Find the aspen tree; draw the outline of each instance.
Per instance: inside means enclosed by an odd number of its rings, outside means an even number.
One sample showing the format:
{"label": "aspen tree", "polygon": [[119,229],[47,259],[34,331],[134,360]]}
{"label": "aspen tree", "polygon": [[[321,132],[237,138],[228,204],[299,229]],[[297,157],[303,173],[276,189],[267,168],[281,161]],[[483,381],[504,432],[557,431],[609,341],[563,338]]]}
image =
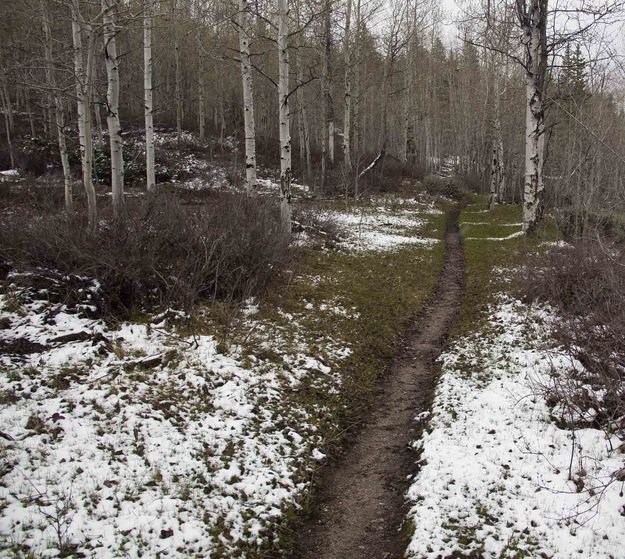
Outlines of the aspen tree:
{"label": "aspen tree", "polygon": [[300,153],[301,167],[306,169],[306,182],[311,189],[313,185],[312,176],[312,162],[311,155],[310,134],[307,109],[304,92],[304,88],[303,65],[300,52],[298,52],[297,63],[297,89],[298,119],[300,139]]}
{"label": "aspen tree", "polygon": [[177,7],[177,0],[172,0],[172,21],[174,28],[174,44],[175,72],[174,99],[176,114],[176,130],[179,138],[182,132],[182,95],[181,91],[182,85],[181,64],[180,55],[180,43],[177,18],[178,14]]}
{"label": "aspen tree", "polygon": [[[360,153],[360,112],[362,72],[360,70],[361,61],[360,58],[361,36],[361,0],[355,0],[356,4],[355,9],[355,15],[354,52],[351,58],[352,64],[355,68],[354,90],[350,100],[352,109],[351,110],[350,127],[353,131],[353,137],[350,143],[351,150],[358,154]],[[357,193],[355,190],[355,198]]]}
{"label": "aspen tree", "polygon": [[121,133],[121,125],[119,113],[120,80],[119,75],[119,59],[117,54],[115,14],[116,0],[101,0],[103,14],[104,50],[107,78],[107,124],[109,135],[110,149],[112,201],[115,214],[119,217],[124,201],[124,168],[123,149]]}
{"label": "aspen tree", "polygon": [[65,127],[63,105],[56,83],[55,73],[53,65],[52,37],[46,3],[46,0],[41,0],[40,5],[42,17],[42,23],[44,34],[45,64],[46,79],[52,92],[54,113],[60,157],[64,180],[64,186],[65,208],[67,212],[71,214],[74,210],[73,197],[73,193],[71,181],[71,172],[65,132]]}
{"label": "aspen tree", "polygon": [[278,8],[279,14],[277,47],[278,51],[279,76],[278,85],[279,117],[280,153],[280,204],[283,229],[287,235],[291,233],[291,150],[289,95],[289,63],[288,42],[289,28],[288,23],[289,13],[288,0],[278,0]]}
{"label": "aspen tree", "polygon": [[[312,173],[311,147],[310,142],[310,133],[307,110],[304,91],[304,83],[303,60],[302,54],[303,42],[301,38],[301,33],[297,33],[297,47],[296,49],[297,55],[296,59],[297,73],[296,81],[297,89],[298,120],[300,140],[300,161],[301,167],[306,169],[306,182],[311,189],[313,188]],[[298,0],[295,5],[297,22],[298,26],[300,25],[300,4]]]}
{"label": "aspen tree", "polygon": [[350,142],[351,130],[351,113],[352,109],[351,90],[351,57],[350,32],[352,0],[347,0],[344,46],[344,62],[345,66],[344,77],[344,112],[343,147],[344,164],[347,171],[351,171],[352,166],[351,157],[351,146]]}
{"label": "aspen tree", "polygon": [[12,113],[10,106],[11,102],[6,85],[6,79],[3,73],[3,79],[2,90],[0,90],[0,95],[2,102],[3,111],[5,123],[5,130],[8,150],[10,158],[11,168],[15,168],[16,166],[12,137],[11,115]]}
{"label": "aspen tree", "polygon": [[[243,103],[245,146],[246,190],[247,196],[251,194],[256,185],[256,137],[254,109],[252,69],[250,58],[250,41],[249,37],[250,21],[250,6],[248,0],[239,0],[239,36],[241,67],[241,73],[243,92]],[[282,128],[280,132],[282,139]]]}
{"label": "aspen tree", "polygon": [[333,165],[334,159],[334,110],[331,86],[332,84],[332,61],[331,26],[332,8],[331,4],[332,0],[325,0],[325,4],[323,16],[323,45],[324,49],[323,62],[322,90],[324,113],[322,127],[322,167],[321,184],[322,190],[325,185],[326,176],[328,167]]}
{"label": "aspen tree", "polygon": [[548,0],[516,0],[516,12],[523,35],[521,39],[525,54],[526,107],[525,148],[525,172],[523,202],[523,230],[528,234],[535,234],[542,216],[542,201],[544,189],[543,169],[545,153],[545,119],[544,90],[547,65],[547,46],[546,33],[548,9]]}
{"label": "aspen tree", "polygon": [[[94,61],[95,41],[95,33],[90,22],[83,21],[78,0],[72,0],[71,8],[72,20],[72,34],[74,50],[74,68],[76,83],[79,138],[83,179],[83,184],[86,193],[88,209],[88,222],[90,230],[95,230],[97,223],[96,195],[92,177],[93,157],[93,150],[91,106],[93,86],[92,82]],[[86,67],[84,60],[83,31],[84,29],[87,40]]]}
{"label": "aspen tree", "polygon": [[498,201],[501,202],[504,194],[505,184],[504,150],[501,126],[500,105],[500,93],[498,89],[498,81],[495,77],[493,90],[494,102],[492,121],[492,130],[493,134],[492,141],[492,157],[491,162],[489,208],[493,209]]}
{"label": "aspen tree", "polygon": [[150,3],[151,0],[144,0],[143,5],[144,12],[143,17],[143,41],[144,63],[144,109],[145,131],[146,153],[146,171],[147,187],[148,191],[154,191],[156,186],[155,173],[155,149],[154,134],[153,111],[153,87],[152,83],[153,69],[152,44],[152,30],[153,18]]}
{"label": "aspen tree", "polygon": [[203,25],[198,27],[196,34],[196,39],[198,58],[198,121],[199,139],[202,144],[205,140],[205,103],[204,94],[205,90],[204,61],[204,51],[202,37]]}
{"label": "aspen tree", "polygon": [[[492,107],[492,137],[491,160],[489,194],[489,208],[493,209],[498,201],[502,201],[505,184],[505,173],[503,140],[501,126],[501,101],[500,103],[501,94],[499,86],[500,81],[497,76],[499,69],[496,63],[497,59],[497,54],[491,51],[489,59],[490,64],[488,69],[492,76],[491,85]],[[486,9],[486,30],[487,40],[491,40],[488,36],[493,32],[492,25],[491,2],[489,0]]]}

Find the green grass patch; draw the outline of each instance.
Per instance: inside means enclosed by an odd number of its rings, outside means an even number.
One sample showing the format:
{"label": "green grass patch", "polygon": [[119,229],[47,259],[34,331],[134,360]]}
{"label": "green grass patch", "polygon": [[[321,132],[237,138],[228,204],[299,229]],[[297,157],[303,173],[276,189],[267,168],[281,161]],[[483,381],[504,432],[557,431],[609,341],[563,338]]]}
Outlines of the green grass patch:
{"label": "green grass patch", "polygon": [[[352,349],[352,353],[341,364],[344,390],[336,396],[321,393],[307,394],[303,391],[294,392],[293,398],[306,407],[315,408],[320,402],[329,403],[336,413],[326,427],[333,429],[332,423],[342,429],[357,419],[370,402],[377,383],[384,374],[412,320],[433,291],[441,271],[444,257],[444,243],[445,215],[428,216],[427,235],[442,240],[433,246],[408,245],[392,252],[354,252],[339,250],[306,249],[287,279],[288,283],[274,286],[263,302],[257,318],[285,328],[287,335],[290,316],[305,316],[300,322],[305,326],[305,343],[310,354],[324,358],[324,347],[329,340]],[[252,353],[259,350],[254,341],[263,341],[263,337],[248,339],[246,350]],[[346,317],[331,311],[334,304],[350,311]],[[327,433],[326,439],[334,439],[334,433]],[[319,308],[324,304],[329,307],[325,310]]]}
{"label": "green grass patch", "polygon": [[492,302],[495,294],[505,289],[505,279],[495,272],[500,268],[512,268],[520,265],[526,260],[528,253],[542,250],[541,243],[548,240],[555,240],[560,238],[557,228],[548,216],[535,238],[517,237],[501,241],[479,240],[490,238],[505,238],[522,228],[505,225],[522,222],[522,209],[519,205],[499,204],[492,210],[488,210],[488,196],[472,195],[460,216],[461,231],[463,236],[465,264],[465,295],[458,319],[452,328],[450,338],[465,335],[478,329],[483,317],[483,312],[487,305]]}

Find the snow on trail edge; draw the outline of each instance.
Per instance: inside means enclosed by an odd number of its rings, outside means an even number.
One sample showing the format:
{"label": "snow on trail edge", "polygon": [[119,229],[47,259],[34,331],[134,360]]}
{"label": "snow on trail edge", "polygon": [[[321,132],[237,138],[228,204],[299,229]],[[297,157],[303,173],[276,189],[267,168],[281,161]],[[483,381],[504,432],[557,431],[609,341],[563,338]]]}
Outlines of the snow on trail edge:
{"label": "snow on trail edge", "polygon": [[[416,446],[422,446],[421,469],[408,492],[412,507],[408,517],[415,528],[406,555],[421,559],[476,554],[483,558],[518,557],[521,551],[529,557],[549,557],[561,559],[584,557],[622,559],[625,555],[625,502],[622,483],[612,483],[600,499],[587,490],[602,484],[623,465],[623,453],[612,451],[602,431],[591,429],[577,430],[572,472],[574,479],[585,481],[585,488],[578,493],[574,481],[567,481],[572,445],[571,431],[559,429],[553,420],[546,402],[532,387],[547,377],[552,366],[557,370],[582,366],[543,344],[549,341],[549,323],[556,319],[548,309],[525,306],[517,301],[503,300],[491,311],[486,329],[459,340],[441,356],[442,370],[429,427]],[[612,440],[615,449],[620,441]]]}

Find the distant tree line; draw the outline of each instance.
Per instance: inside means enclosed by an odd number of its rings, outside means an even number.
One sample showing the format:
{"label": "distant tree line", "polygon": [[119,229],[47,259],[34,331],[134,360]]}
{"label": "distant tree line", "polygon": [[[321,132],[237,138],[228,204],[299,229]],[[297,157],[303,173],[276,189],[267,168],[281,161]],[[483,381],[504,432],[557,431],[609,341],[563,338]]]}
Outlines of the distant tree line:
{"label": "distant tree line", "polygon": [[569,233],[581,236],[601,222],[618,219],[613,208],[623,206],[625,163],[625,118],[622,107],[624,73],[614,52],[610,57],[596,30],[616,25],[621,13],[620,1],[572,2],[551,8],[547,0],[482,0],[469,3],[458,25],[459,37],[448,41],[439,4],[434,0],[48,0],[0,1],[1,98],[4,115],[6,149],[14,160],[15,112],[28,114],[28,135],[49,137],[58,143],[58,164],[64,173],[67,211],[73,211],[73,176],[68,141],[78,137],[82,179],[93,227],[97,219],[93,172],[93,136],[108,139],[113,207],[120,213],[124,203],[124,135],[130,128],[145,128],[146,187],[156,189],[154,169],[154,125],[196,131],[201,142],[234,137],[241,147],[248,193],[254,192],[258,156],[281,165],[281,204],[285,227],[290,228],[290,184],[294,173],[319,194],[339,182],[355,196],[362,173],[377,173],[391,159],[418,178],[451,158],[470,185],[491,196],[491,203],[524,200],[524,228],[531,234],[540,223],[544,204],[552,205]]}

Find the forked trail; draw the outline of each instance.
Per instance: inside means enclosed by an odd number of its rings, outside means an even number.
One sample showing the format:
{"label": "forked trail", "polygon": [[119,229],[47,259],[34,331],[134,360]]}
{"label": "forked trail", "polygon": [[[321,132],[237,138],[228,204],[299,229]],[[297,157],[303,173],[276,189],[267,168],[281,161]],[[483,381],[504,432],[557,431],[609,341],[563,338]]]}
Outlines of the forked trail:
{"label": "forked trail", "polygon": [[458,225],[459,207],[448,215],[444,267],[433,297],[408,334],[404,348],[395,361],[367,422],[335,466],[327,468],[318,490],[319,511],[314,520],[299,535],[292,559],[397,559],[402,558],[407,544],[400,531],[406,511],[404,495],[408,485],[408,475],[415,473],[415,452],[407,445],[419,436],[419,427],[414,417],[429,409],[436,383],[435,360],[440,353],[448,331],[455,318],[463,297],[464,269],[463,251]]}

